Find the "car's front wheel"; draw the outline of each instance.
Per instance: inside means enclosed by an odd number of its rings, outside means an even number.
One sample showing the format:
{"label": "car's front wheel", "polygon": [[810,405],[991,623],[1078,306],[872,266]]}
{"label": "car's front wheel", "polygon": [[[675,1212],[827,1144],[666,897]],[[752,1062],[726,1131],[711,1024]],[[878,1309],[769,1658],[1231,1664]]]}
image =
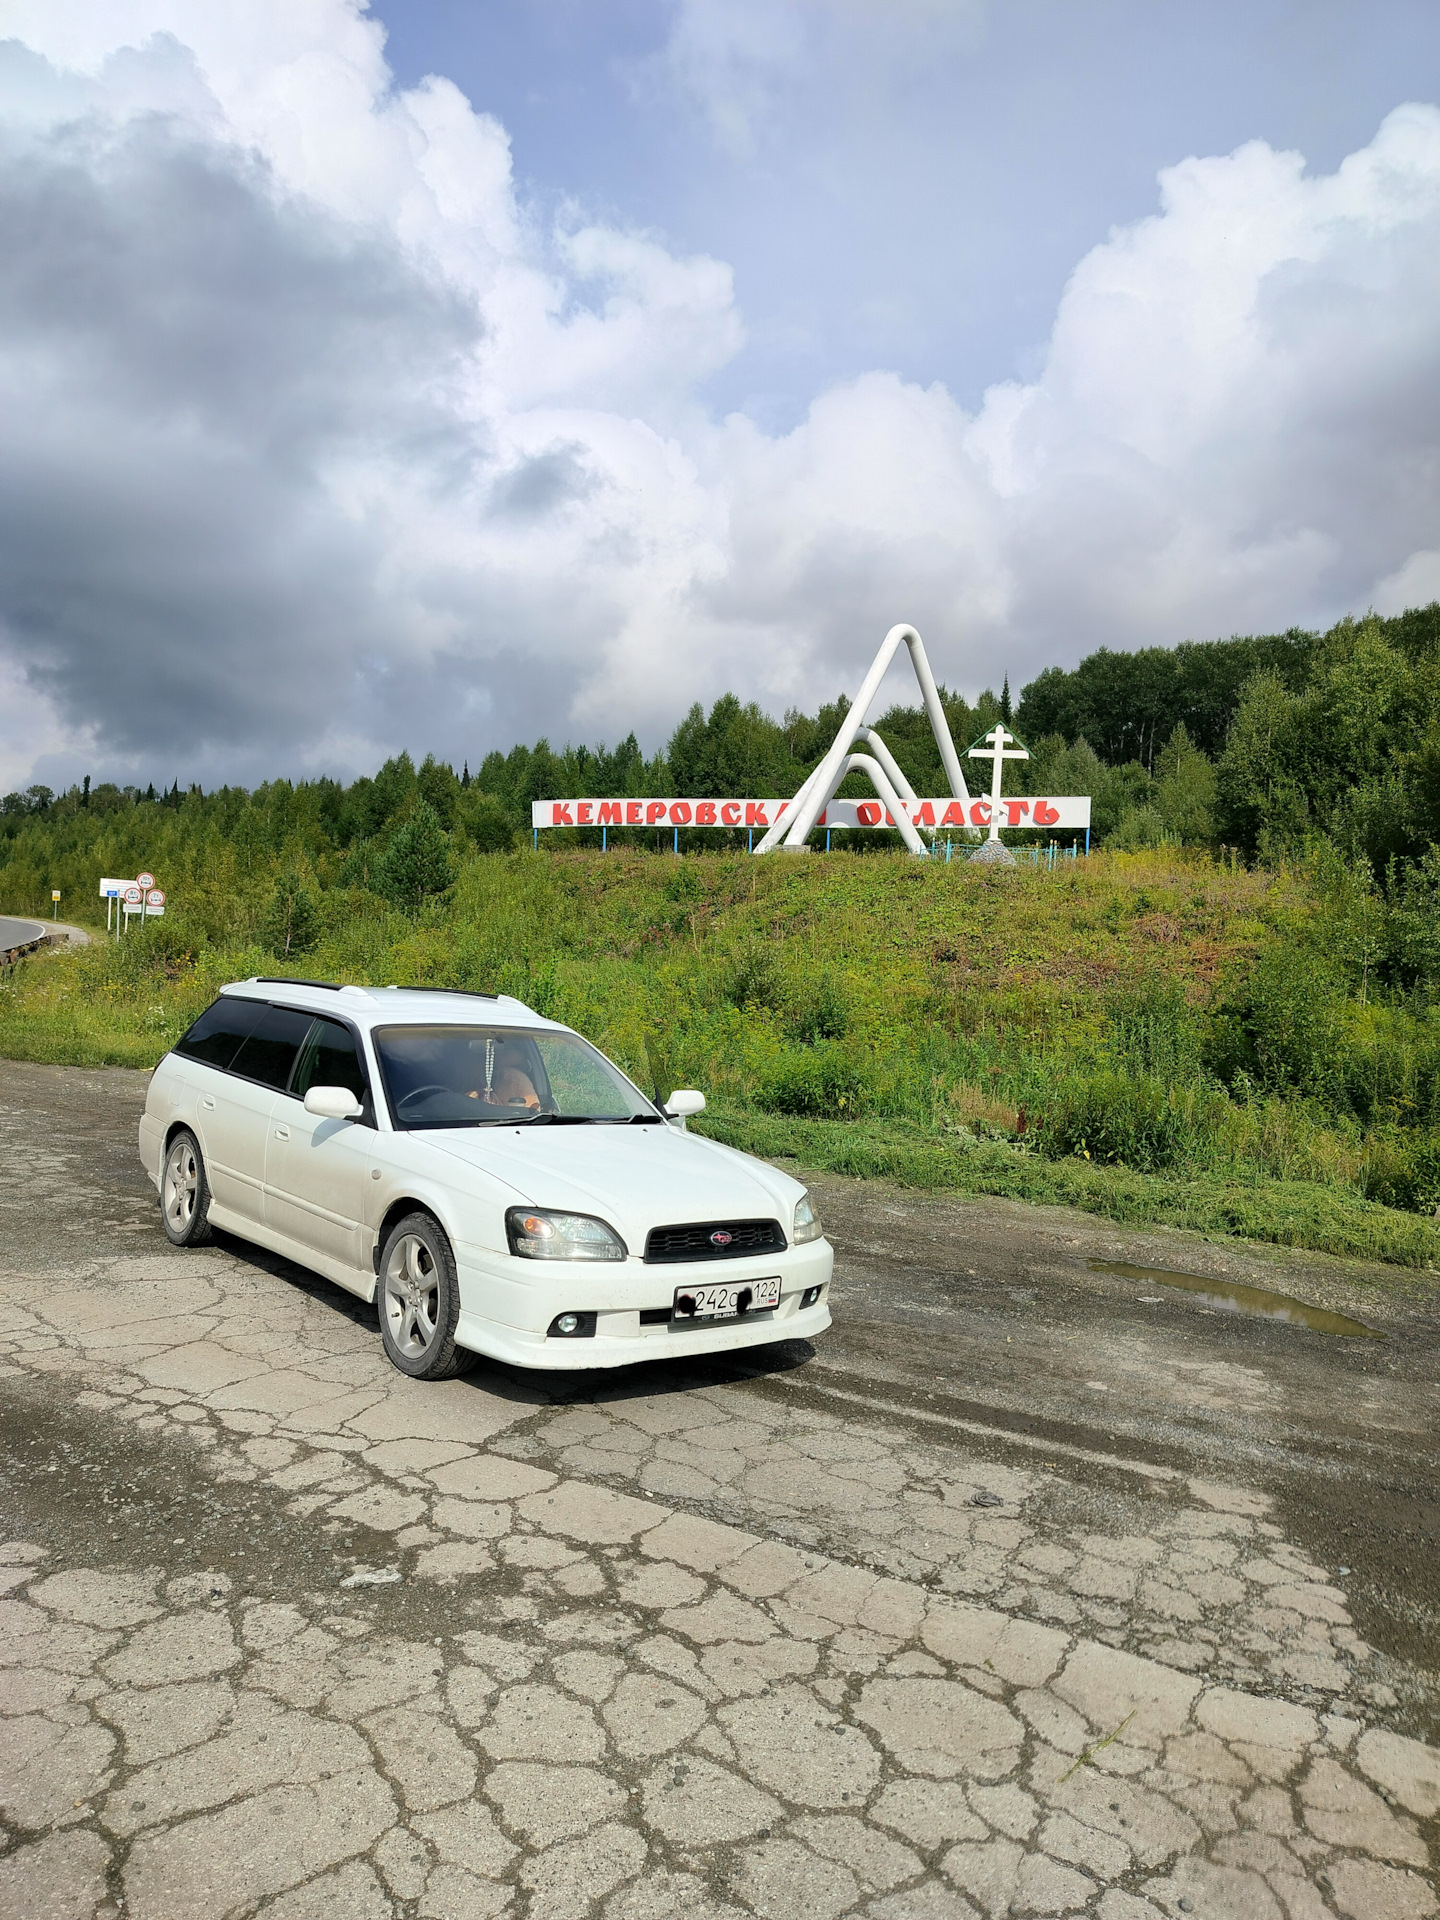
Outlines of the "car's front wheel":
{"label": "car's front wheel", "polygon": [[163,1228],[169,1241],[177,1247],[196,1247],[209,1241],[213,1235],[209,1220],[210,1193],[202,1155],[194,1135],[186,1129],[179,1129],[173,1136],[167,1149],[162,1169],[160,1196]]}
{"label": "car's front wheel", "polygon": [[477,1357],[455,1343],[455,1332],[459,1314],[459,1293],[453,1256],[446,1236],[433,1216],[418,1211],[400,1220],[388,1236],[381,1256],[377,1303],[379,1325],[386,1354],[399,1371],[415,1379],[438,1380],[462,1373]]}

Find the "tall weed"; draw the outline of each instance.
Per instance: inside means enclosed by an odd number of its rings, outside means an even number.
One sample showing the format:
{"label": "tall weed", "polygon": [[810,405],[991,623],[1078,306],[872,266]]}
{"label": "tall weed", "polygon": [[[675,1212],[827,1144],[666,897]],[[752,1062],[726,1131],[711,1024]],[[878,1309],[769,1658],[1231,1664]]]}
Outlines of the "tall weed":
{"label": "tall weed", "polygon": [[1243,1130],[1244,1120],[1221,1091],[1196,1085],[1168,1083],[1146,1074],[1106,1070],[1086,1078],[1059,1082],[1038,1117],[1038,1137],[1044,1152],[1051,1158],[1073,1155],[1106,1163],[1119,1163],[1143,1172],[1209,1168],[1232,1161]]}

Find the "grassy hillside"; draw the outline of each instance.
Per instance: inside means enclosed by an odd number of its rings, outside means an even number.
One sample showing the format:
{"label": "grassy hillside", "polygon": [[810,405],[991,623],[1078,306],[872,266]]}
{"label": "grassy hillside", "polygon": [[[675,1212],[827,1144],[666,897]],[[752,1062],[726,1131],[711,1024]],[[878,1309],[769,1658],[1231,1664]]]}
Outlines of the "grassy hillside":
{"label": "grassy hillside", "polygon": [[1359,912],[1333,876],[1234,870],[1197,853],[1113,854],[1008,874],[884,854],[751,860],[743,856],[575,852],[469,855],[448,895],[405,915],[362,887],[331,884],[306,897],[304,927],[291,926],[269,887],[219,863],[170,893],[176,910],[123,942],[25,962],[0,994],[0,1057],[151,1066],[225,980],[256,973],[503,990],[583,1030],[650,1089],[698,1084],[713,1102],[703,1126],[739,1145],[849,1172],[1075,1204],[1122,1219],[1164,1221],[1423,1266],[1440,1264],[1430,1185],[1440,1087],[1440,1024],[1422,1003],[1381,1004],[1341,951]]}

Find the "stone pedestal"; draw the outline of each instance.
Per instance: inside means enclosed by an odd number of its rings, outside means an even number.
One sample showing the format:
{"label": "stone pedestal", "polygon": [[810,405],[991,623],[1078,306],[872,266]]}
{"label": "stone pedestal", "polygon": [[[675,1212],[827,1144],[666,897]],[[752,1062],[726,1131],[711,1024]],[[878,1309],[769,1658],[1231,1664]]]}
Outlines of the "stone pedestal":
{"label": "stone pedestal", "polygon": [[986,840],[970,857],[970,863],[1001,867],[1014,868],[1017,864],[1011,851],[1001,842]]}

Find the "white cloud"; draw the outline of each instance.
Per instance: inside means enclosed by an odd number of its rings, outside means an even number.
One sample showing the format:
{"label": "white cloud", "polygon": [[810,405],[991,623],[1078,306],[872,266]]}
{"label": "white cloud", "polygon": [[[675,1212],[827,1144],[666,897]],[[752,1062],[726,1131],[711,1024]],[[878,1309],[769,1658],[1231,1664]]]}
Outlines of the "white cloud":
{"label": "white cloud", "polygon": [[1383,615],[1394,616],[1408,609],[1440,601],[1440,548],[1414,552],[1400,568],[1377,583],[1373,598],[1374,610]]}
{"label": "white cloud", "polygon": [[[1371,145],[1327,177],[1308,177],[1300,157],[1251,143],[1227,158],[1190,159],[1162,174],[1160,213],[1114,234],[1077,265],[1059,307],[1044,367],[1035,383],[997,385],[971,418],[939,386],[923,391],[878,374],[824,394],[797,432],[775,443],[732,421],[728,485],[737,540],[718,598],[730,618],[778,606],[855,669],[889,609],[936,629],[936,652],[950,676],[971,685],[1008,667],[1012,683],[1101,643],[1125,647],[1326,622],[1385,593],[1434,591],[1425,561],[1440,508],[1440,111],[1409,105],[1390,114]],[[864,609],[857,635],[840,629]]]}
{"label": "white cloud", "polygon": [[[776,702],[827,697],[852,678],[894,619],[916,620],[943,675],[968,688],[1088,650],[1309,623],[1432,586],[1440,442],[1440,111],[1405,106],[1330,177],[1260,143],[1167,170],[1156,216],[1115,232],[1074,269],[1037,380],[994,387],[971,415],[946,392],[878,371],[820,393],[795,432],[772,438],[743,416],[713,420],[699,395],[744,337],[727,266],[570,212],[546,225],[515,198],[506,131],[441,79],[392,90],[379,26],[344,0],[253,0],[242,10],[195,0],[10,0],[0,72],[0,393],[8,428],[0,444],[0,783],[55,766],[248,779],[309,766],[362,767],[402,745],[476,756],[520,736],[611,737],[635,723],[654,741],[692,700],[730,688]],[[685,8],[749,115],[794,51],[799,16]]]}

